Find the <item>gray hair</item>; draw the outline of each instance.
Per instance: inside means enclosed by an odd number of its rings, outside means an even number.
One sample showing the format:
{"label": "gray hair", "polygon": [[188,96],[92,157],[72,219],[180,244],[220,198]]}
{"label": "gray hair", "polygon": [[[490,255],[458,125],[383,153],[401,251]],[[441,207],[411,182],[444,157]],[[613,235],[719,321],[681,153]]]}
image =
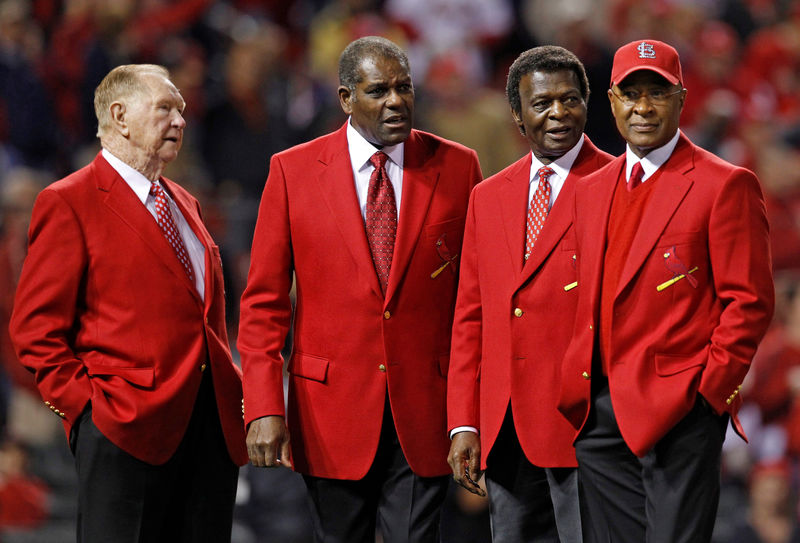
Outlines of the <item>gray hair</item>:
{"label": "gray hair", "polygon": [[146,92],[147,88],[141,76],[145,74],[161,75],[169,79],[169,71],[163,66],[152,64],[129,64],[117,66],[108,73],[96,88],[94,98],[94,108],[98,123],[97,137],[101,136],[109,127],[111,122],[109,107],[115,101],[127,98]]}

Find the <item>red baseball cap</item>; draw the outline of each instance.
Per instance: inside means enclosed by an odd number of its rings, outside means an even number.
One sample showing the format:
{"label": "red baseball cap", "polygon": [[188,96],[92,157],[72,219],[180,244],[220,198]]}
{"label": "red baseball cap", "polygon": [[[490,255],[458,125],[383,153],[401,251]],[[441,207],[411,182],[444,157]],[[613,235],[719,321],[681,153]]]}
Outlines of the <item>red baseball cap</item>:
{"label": "red baseball cap", "polygon": [[671,46],[663,42],[655,40],[637,40],[620,47],[615,54],[612,68],[611,85],[617,84],[634,71],[644,69],[653,71],[661,75],[673,84],[682,83],[682,71],[678,52]]}

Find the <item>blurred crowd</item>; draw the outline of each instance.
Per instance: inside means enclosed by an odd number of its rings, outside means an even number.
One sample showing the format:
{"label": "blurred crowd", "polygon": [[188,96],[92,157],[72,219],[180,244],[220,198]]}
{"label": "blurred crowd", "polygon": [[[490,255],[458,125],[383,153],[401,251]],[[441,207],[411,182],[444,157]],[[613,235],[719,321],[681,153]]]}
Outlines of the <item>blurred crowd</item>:
{"label": "blurred crowd", "polygon": [[[766,195],[779,306],[776,317],[745,381],[743,419],[751,444],[731,438],[726,441],[723,489],[715,542],[800,542],[796,496],[800,487],[800,131],[800,0],[433,0],[0,0],[0,541],[74,541],[74,474],[59,422],[40,401],[30,375],[18,363],[8,340],[7,328],[15,285],[25,253],[27,223],[36,193],[47,184],[87,164],[99,149],[92,101],[95,85],[117,64],[151,62],[166,65],[187,103],[184,148],[166,173],[201,199],[206,224],[221,248],[226,274],[229,325],[234,341],[239,298],[245,282],[258,201],[273,153],[333,130],[344,122],[336,91],[338,55],[349,41],[367,34],[387,36],[408,51],[417,95],[416,126],[476,149],[485,175],[489,176],[523,155],[527,148],[512,121],[503,91],[508,67],[521,51],[540,44],[557,44],[572,50],[585,63],[592,91],[586,132],[600,148],[617,155],[625,148],[615,130],[606,95],[614,49],[642,36],[667,41],[680,51],[688,95],[680,126],[695,143],[758,174]],[[303,487],[287,470],[243,469],[240,482],[234,541],[310,541]],[[453,491],[443,515],[444,540],[488,541],[486,504]]]}

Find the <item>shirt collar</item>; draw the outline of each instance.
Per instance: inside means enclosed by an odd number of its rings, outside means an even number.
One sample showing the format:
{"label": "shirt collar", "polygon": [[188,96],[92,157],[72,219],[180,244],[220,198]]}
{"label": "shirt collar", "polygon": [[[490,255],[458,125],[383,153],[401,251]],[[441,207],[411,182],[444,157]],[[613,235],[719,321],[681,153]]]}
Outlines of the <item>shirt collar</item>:
{"label": "shirt collar", "polygon": [[367,140],[353,127],[350,119],[348,119],[347,130],[347,135],[348,147],[352,164],[355,170],[359,171],[368,166],[372,169],[372,165],[369,162],[370,157],[378,151],[382,151],[387,154],[390,160],[397,165],[402,168],[404,153],[404,142],[391,146],[385,146],[381,149],[379,149]]}
{"label": "shirt collar", "polygon": [[672,139],[661,147],[652,150],[644,157],[640,159],[632,150],[629,144],[626,147],[626,180],[630,178],[632,168],[637,162],[641,162],[644,174],[641,180],[645,180],[655,173],[669,158],[673,152],[677,144],[681,132],[678,129]]}
{"label": "shirt collar", "polygon": [[[553,162],[547,165],[554,170],[554,174],[560,179],[566,179],[567,176],[583,145],[585,136],[582,134],[578,142],[570,150]],[[529,183],[533,182],[539,169],[545,165],[531,152],[532,162]]]}
{"label": "shirt collar", "polygon": [[145,176],[118,158],[106,149],[104,147],[101,152],[103,157],[131,188],[142,203],[146,205],[146,201],[150,191],[152,184]]}

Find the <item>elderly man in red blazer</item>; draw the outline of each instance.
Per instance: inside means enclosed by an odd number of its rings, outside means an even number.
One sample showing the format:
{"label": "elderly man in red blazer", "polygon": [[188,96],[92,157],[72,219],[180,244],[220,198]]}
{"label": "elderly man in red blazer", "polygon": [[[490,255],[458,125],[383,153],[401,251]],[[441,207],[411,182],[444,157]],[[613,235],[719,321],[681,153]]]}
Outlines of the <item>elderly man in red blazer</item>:
{"label": "elderly man in red blazer", "polygon": [[618,129],[627,142],[627,152],[577,185],[575,211],[579,298],[574,337],[566,355],[561,382],[560,407],[575,427],[585,535],[588,541],[641,542],[710,541],[719,497],[720,457],[728,419],[739,434],[744,435],[736,415],[742,401],[739,391],[758,344],[771,320],[774,304],[768,228],[761,189],[754,173],[730,164],[692,144],[679,129],[679,118],[686,96],[678,54],[670,45],[654,40],[640,40],[621,47],[615,55],[608,95]]}
{"label": "elderly man in red blazer", "polygon": [[[254,238],[248,284],[242,298],[238,344],[244,373],[244,403],[250,461],[258,466],[293,465],[304,477],[314,504],[315,533],[320,541],[374,541],[377,517],[384,541],[438,542],[439,509],[447,487],[447,432],[445,403],[451,329],[464,224],[470,191],[482,178],[475,151],[412,128],[414,90],[405,53],[392,42],[373,36],[353,41],[341,54],[339,99],[349,120],[337,131],[273,156],[261,203]],[[284,408],[281,350],[292,322],[294,327],[292,356],[289,360],[288,414]],[[293,279],[296,286],[296,308],[289,303]]]}
{"label": "elderly man in red blazer", "polygon": [[225,328],[223,279],[219,251],[203,224],[198,203],[187,191],[161,175],[165,165],[175,158],[182,143],[184,101],[163,67],[151,65],[128,65],[116,67],[100,83],[94,97],[102,150],[91,164],[43,190],[36,200],[30,228],[28,252],[17,291],[10,332],[21,362],[32,371],[45,404],[62,419],[76,459],[78,475],[78,542],[198,541],[229,542],[238,468],[247,461],[241,412],[241,376],[231,357]]}
{"label": "elderly man in red blazer", "polygon": [[[507,92],[513,117],[532,152],[479,185],[472,193],[466,226],[448,380],[448,427],[453,435],[449,458],[455,480],[473,492],[481,492],[475,483],[484,467],[490,502],[492,538],[495,542],[551,541],[572,542],[581,541],[575,452],[572,445],[574,430],[557,409],[561,361],[571,336],[577,296],[572,210],[576,182],[609,162],[612,157],[596,148],[583,132],[586,121],[589,86],[583,65],[575,55],[561,47],[543,46],[521,53],[509,70]],[[542,205],[542,227],[536,228],[537,203]]]}

